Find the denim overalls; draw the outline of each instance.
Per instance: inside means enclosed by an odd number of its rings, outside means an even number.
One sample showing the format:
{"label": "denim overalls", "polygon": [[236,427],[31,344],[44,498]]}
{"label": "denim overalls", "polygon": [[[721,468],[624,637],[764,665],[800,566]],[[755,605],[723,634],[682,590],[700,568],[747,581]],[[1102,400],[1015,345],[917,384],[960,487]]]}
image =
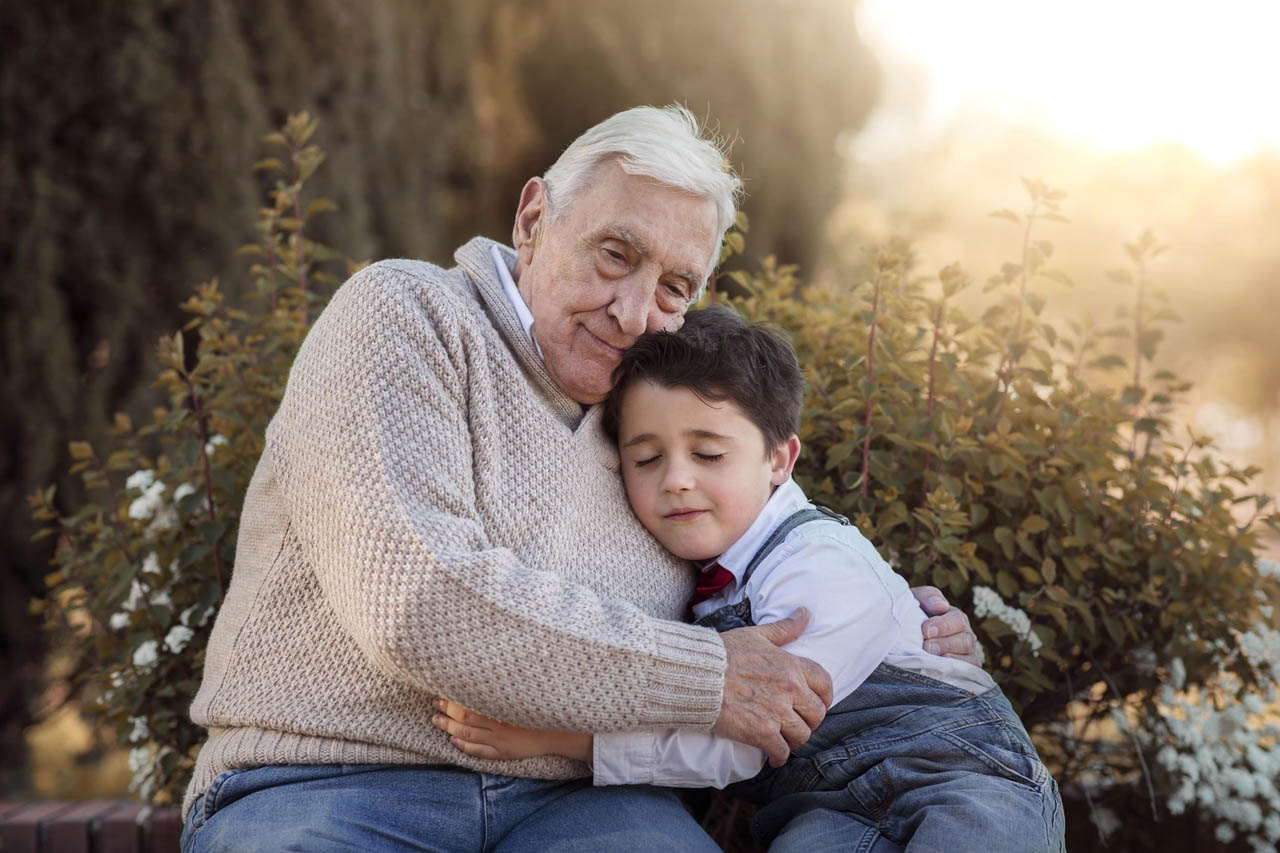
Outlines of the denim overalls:
{"label": "denim overalls", "polygon": [[[851,694],[831,708],[811,737],[779,768],[766,767],[755,778],[730,786],[731,793],[762,805],[754,819],[753,831],[775,851],[853,850],[868,851],[924,850],[975,851],[1065,851],[1063,810],[1057,785],[1045,768],[1020,721],[998,687],[977,695],[930,677],[883,663]],[[773,532],[743,571],[743,587],[756,567],[798,525],[808,523],[850,524],[848,519],[820,506],[798,510]],[[744,597],[739,603],[723,606],[695,622],[722,631],[753,625],[750,602]]]}

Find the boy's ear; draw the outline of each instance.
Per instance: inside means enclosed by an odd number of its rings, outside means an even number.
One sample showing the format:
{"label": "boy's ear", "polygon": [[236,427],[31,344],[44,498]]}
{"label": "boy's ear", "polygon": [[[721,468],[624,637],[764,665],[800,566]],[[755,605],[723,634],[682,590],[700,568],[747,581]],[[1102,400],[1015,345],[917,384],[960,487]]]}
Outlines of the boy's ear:
{"label": "boy's ear", "polygon": [[789,438],[778,444],[772,454],[772,470],[770,482],[775,486],[779,486],[788,480],[797,461],[801,448],[801,443],[797,435],[792,434]]}

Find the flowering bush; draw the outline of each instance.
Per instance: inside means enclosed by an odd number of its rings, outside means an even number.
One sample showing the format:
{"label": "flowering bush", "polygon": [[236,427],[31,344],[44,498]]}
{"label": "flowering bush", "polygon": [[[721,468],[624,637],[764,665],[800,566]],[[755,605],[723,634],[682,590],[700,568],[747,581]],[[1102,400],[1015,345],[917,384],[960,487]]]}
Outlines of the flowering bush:
{"label": "flowering bush", "polygon": [[[1036,230],[1060,219],[1061,192],[1028,181],[1029,210],[997,214],[1020,227],[1020,256],[989,280],[983,297],[968,298],[969,276],[953,264],[932,277],[917,275],[909,247],[893,244],[877,252],[866,274],[801,287],[795,269],[766,260],[758,273],[736,272],[734,304],[749,318],[776,322],[791,331],[809,382],[798,477],[812,496],[851,517],[912,582],[937,584],[972,615],[996,677],[1018,705],[1058,779],[1091,800],[1098,833],[1126,831],[1105,802],[1117,789],[1136,789],[1167,813],[1195,810],[1228,833],[1266,844],[1275,838],[1277,733],[1262,713],[1274,696],[1279,639],[1271,626],[1277,587],[1276,567],[1256,558],[1261,529],[1280,530],[1267,498],[1247,489],[1258,471],[1224,462],[1205,438],[1176,431],[1170,414],[1187,386],[1168,372],[1150,369],[1168,312],[1149,291],[1146,268],[1162,249],[1148,233],[1127,248],[1132,268],[1110,274],[1134,293],[1122,324],[1108,327],[1068,322],[1064,333],[1045,316],[1046,289],[1069,286],[1048,264],[1054,248]],[[182,795],[201,733],[186,716],[201,673],[208,629],[233,567],[239,508],[298,345],[336,279],[326,272],[342,259],[305,236],[309,219],[333,206],[323,199],[304,201],[304,184],[322,160],[309,118],[299,114],[267,140],[284,152],[256,166],[279,177],[259,218],[247,302],[232,308],[216,282],[200,285],[183,307],[192,317],[183,330],[160,340],[158,386],[168,399],[140,429],[118,414],[110,451],[72,442],[71,454],[94,502],[60,513],[52,488],[31,496],[32,510],[59,542],[44,608],[50,628],[71,633],[89,708],[119,732],[142,797],[172,801]],[[725,243],[726,256],[743,252],[746,221]],[[727,841],[744,826],[730,809],[720,837]]]}
{"label": "flowering bush", "polygon": [[[1107,273],[1130,296],[1113,326],[1049,319],[1049,296],[1071,284],[1049,265],[1054,246],[1038,234],[1045,225],[1065,221],[1059,210],[1066,193],[1027,180],[1028,210],[993,214],[1018,226],[1019,255],[988,280],[982,294],[966,293],[971,279],[957,264],[921,276],[907,244],[891,244],[876,251],[863,272],[801,287],[795,269],[767,260],[758,272],[730,274],[738,288],[732,301],[749,319],[776,322],[791,333],[809,384],[797,477],[813,498],[849,516],[913,584],[936,584],[972,616],[995,676],[1018,708],[1064,788],[1092,800],[1106,786],[1137,787],[1155,817],[1192,806],[1227,830],[1266,839],[1268,830],[1242,802],[1233,768],[1277,766],[1276,734],[1258,716],[1273,697],[1277,632],[1268,629],[1279,587],[1273,565],[1257,559],[1262,531],[1280,531],[1269,497],[1248,490],[1259,470],[1235,466],[1216,453],[1209,439],[1176,427],[1171,414],[1189,385],[1152,365],[1164,325],[1175,318],[1148,280],[1150,263],[1164,251],[1149,231],[1125,248],[1131,267]],[[1275,813],[1274,787],[1243,784],[1259,810]],[[1219,753],[1198,755],[1193,797],[1185,752],[1221,740]]]}
{"label": "flowering bush", "polygon": [[143,799],[180,800],[202,732],[186,714],[199,682],[209,626],[230,576],[240,505],[263,444],[264,430],[281,397],[290,364],[309,322],[337,282],[327,270],[340,260],[332,250],[306,237],[307,222],[334,206],[325,199],[304,200],[303,186],[324,157],[310,141],[316,123],[301,113],[265,139],[283,155],[262,160],[254,168],[277,177],[257,221],[258,242],[241,250],[254,259],[245,307],[231,307],[216,280],[200,285],[182,307],[193,316],[181,331],[161,339],[157,351],[160,370],[155,384],[168,398],[139,429],[125,414],[116,414],[111,449],[103,454],[86,442],[71,442],[72,473],[80,475],[92,500],[68,515],[60,514],[52,487],[30,497],[33,514],[48,525],[38,535],[56,535],[55,570],[47,578],[50,594],[41,604],[51,629],[73,637],[84,706],[116,729],[120,743],[129,747],[134,788]]}

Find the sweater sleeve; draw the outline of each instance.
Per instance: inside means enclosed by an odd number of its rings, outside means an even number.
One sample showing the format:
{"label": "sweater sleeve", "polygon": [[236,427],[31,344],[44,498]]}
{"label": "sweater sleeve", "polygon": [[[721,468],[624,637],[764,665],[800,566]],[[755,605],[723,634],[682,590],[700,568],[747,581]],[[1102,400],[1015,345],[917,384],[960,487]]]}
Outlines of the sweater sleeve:
{"label": "sweater sleeve", "polygon": [[627,602],[604,599],[554,573],[529,569],[509,550],[490,543],[477,512],[468,416],[467,375],[469,352],[447,301],[424,298],[423,284],[395,268],[375,264],[344,284],[311,330],[296,359],[281,405],[267,432],[267,448],[298,539],[337,618],[373,665],[404,684],[453,699],[490,715],[522,725],[578,731],[618,731],[650,726],[710,728],[719,713],[725,666],[724,646],[714,631],[648,617]]}

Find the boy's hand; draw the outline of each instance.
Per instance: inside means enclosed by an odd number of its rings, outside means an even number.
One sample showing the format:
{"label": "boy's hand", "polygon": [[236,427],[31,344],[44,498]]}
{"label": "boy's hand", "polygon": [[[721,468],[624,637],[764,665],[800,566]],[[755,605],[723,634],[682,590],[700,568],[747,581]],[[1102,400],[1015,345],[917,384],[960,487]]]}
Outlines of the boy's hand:
{"label": "boy's hand", "polygon": [[925,650],[933,654],[960,659],[977,666],[983,666],[982,650],[970,626],[967,614],[950,606],[943,594],[936,587],[924,586],[911,589],[921,608],[930,618],[923,623],[922,630],[925,641]]}
{"label": "boy's hand", "polygon": [[787,760],[791,749],[804,743],[823,719],[832,697],[831,681],[827,672],[813,661],[786,653],[778,648],[800,636],[808,621],[808,610],[800,607],[786,619],[758,626],[733,629],[720,635],[726,650],[727,665],[721,712],[712,730],[716,734],[762,749],[768,755],[771,766],[779,766]]}
{"label": "boy's hand", "polygon": [[559,755],[591,764],[594,739],[591,734],[528,729],[506,723],[487,717],[446,699],[436,698],[431,704],[437,712],[430,720],[433,726],[449,734],[451,743],[462,752],[473,757],[489,759],[517,759],[548,755]]}

